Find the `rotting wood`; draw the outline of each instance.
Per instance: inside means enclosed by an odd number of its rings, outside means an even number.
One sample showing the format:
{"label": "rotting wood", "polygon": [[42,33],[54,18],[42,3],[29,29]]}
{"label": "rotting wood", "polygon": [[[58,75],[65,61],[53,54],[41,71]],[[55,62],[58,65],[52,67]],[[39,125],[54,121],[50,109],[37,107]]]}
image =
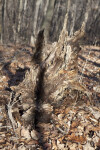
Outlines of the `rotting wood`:
{"label": "rotting wood", "polygon": [[[63,100],[64,100],[68,101],[67,96],[68,92],[76,101],[75,95],[75,91],[77,91],[76,93],[77,100],[79,95],[77,92],[81,92],[85,94],[89,93],[86,87],[79,83],[78,74],[78,65],[77,63],[78,59],[78,55],[81,49],[80,42],[81,38],[83,38],[84,34],[85,23],[83,22],[81,29],[76,32],[75,33],[72,37],[68,36],[68,33],[66,28],[67,26],[67,22],[68,18],[67,14],[66,14],[63,28],[58,41],[50,44],[45,43],[44,30],[40,31],[37,37],[35,49],[32,60],[30,63],[30,71],[27,71],[25,75],[25,79],[19,85],[19,86],[14,88],[14,90],[12,86],[11,89],[13,90],[18,94],[22,93],[21,97],[24,104],[25,102],[27,106],[26,111],[25,110],[24,105],[23,105],[19,107],[18,105],[18,109],[20,109],[24,112],[26,112],[20,116],[25,120],[26,123],[30,124],[30,127],[34,128],[39,121],[42,120],[49,122],[52,111],[50,113],[46,113],[46,112],[45,108],[41,109],[43,105],[48,104],[48,107],[50,104],[54,106],[54,105],[59,106]],[[12,107],[9,102],[8,106],[10,113],[8,112],[10,115]],[[46,117],[43,118],[43,114],[46,114]],[[11,119],[11,122],[15,122]],[[13,118],[13,117],[9,115],[11,117],[9,118]],[[39,120],[38,122],[38,118],[39,116]],[[15,127],[15,123],[13,123],[14,125]]]}
{"label": "rotting wood", "polygon": [[[43,88],[42,96],[40,96],[42,100],[41,99],[42,103],[44,101],[51,103],[55,103],[60,101],[58,100],[60,100],[67,96],[63,94],[66,92],[64,91],[69,88],[74,89],[78,91],[80,91],[84,93],[88,93],[88,90],[82,85],[78,82],[78,67],[77,63],[78,55],[81,49],[81,45],[80,47],[79,42],[84,36],[85,22],[83,22],[81,29],[76,32],[75,33],[72,37],[69,37],[66,29],[67,23],[67,14],[65,17],[64,25],[61,34],[60,34],[58,42],[57,42],[50,44],[45,44],[45,40],[41,39],[41,35],[39,39],[39,37],[40,33],[44,34],[43,33],[42,31],[39,32],[37,41],[39,41],[36,44],[36,51],[34,55],[34,64],[35,68],[32,68],[31,72],[33,72],[32,78],[33,84],[35,83],[36,85],[36,79],[38,80],[37,84],[39,82],[42,74],[39,72],[42,72],[45,68],[45,70],[42,81],[42,86],[39,88],[41,89]],[[34,72],[36,72],[36,68],[38,68],[38,73],[34,75]],[[42,47],[41,45],[42,42]],[[38,95],[40,94],[39,92]]]}

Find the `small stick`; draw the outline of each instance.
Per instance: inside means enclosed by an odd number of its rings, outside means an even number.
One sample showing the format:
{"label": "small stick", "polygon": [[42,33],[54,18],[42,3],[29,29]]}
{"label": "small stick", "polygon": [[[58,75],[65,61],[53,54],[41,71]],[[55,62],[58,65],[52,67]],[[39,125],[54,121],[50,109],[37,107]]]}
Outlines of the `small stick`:
{"label": "small stick", "polygon": [[12,114],[12,109],[15,104],[19,101],[19,94],[16,98],[15,95],[15,93],[12,91],[11,95],[10,100],[7,106],[8,110],[8,115],[12,125],[13,129],[15,133],[16,136],[15,128],[16,130],[17,124]]}

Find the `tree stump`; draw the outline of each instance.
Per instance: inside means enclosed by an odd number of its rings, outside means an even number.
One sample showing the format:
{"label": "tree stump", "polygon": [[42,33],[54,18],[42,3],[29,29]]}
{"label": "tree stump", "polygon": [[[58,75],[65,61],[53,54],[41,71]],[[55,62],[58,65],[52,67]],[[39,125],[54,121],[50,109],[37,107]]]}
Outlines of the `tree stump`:
{"label": "tree stump", "polygon": [[[78,74],[78,67],[77,63],[78,59],[78,55],[81,49],[80,45],[79,44],[80,39],[84,36],[84,32],[85,24],[83,23],[81,28],[79,31],[75,32],[74,36],[70,37],[69,37],[66,29],[67,21],[67,15],[66,15],[63,28],[61,34],[60,34],[58,42],[57,42],[50,44],[45,43],[45,39],[43,33],[44,33],[43,30],[39,32],[36,43],[36,50],[33,57],[32,62],[33,60],[33,66],[31,70],[32,73],[33,71],[32,80],[33,84],[36,85],[35,89],[33,89],[36,98],[40,103],[45,101],[46,102],[53,103],[57,104],[60,100],[63,100],[66,96],[66,90],[69,88],[84,92],[87,92],[86,88],[79,83]],[[34,74],[35,72],[35,76]]]}
{"label": "tree stump", "polygon": [[[78,55],[81,49],[80,42],[81,38],[85,35],[84,34],[85,23],[83,22],[81,29],[75,33],[72,37],[68,36],[68,33],[66,29],[67,23],[67,15],[66,15],[63,28],[59,37],[59,38],[58,42],[55,42],[51,44],[46,43],[45,40],[44,34],[44,30],[41,30],[38,34],[36,42],[36,47],[34,52],[33,57],[30,63],[30,71],[27,71],[25,77],[24,81],[15,89],[13,90],[18,94],[22,93],[21,94],[22,103],[21,107],[19,106],[18,106],[21,111],[25,112],[22,116],[22,120],[23,120],[28,123],[29,126],[33,128],[37,128],[37,124],[41,121],[46,121],[46,122],[50,121],[50,119],[53,109],[53,107],[59,107],[65,100],[65,104],[66,106],[68,102],[76,101],[77,95],[78,97],[78,92],[84,93],[85,94],[89,94],[88,90],[79,82],[78,73]],[[68,96],[74,97],[70,99]]]}

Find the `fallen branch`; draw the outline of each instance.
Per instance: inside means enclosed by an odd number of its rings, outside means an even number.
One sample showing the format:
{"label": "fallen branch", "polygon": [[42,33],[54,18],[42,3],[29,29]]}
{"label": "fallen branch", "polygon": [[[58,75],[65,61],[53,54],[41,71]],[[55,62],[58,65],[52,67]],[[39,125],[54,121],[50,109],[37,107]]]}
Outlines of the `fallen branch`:
{"label": "fallen branch", "polygon": [[13,128],[10,126],[4,126],[0,127],[0,129],[5,128]]}
{"label": "fallen branch", "polygon": [[[10,100],[7,106],[8,110],[8,115],[12,125],[14,131],[14,133],[16,128],[17,128],[17,124],[14,118],[12,113],[13,111],[13,107],[19,100],[19,96],[20,98],[19,94],[16,98],[15,93],[16,92],[12,92],[10,98]],[[16,134],[17,133],[15,133],[15,134]]]}

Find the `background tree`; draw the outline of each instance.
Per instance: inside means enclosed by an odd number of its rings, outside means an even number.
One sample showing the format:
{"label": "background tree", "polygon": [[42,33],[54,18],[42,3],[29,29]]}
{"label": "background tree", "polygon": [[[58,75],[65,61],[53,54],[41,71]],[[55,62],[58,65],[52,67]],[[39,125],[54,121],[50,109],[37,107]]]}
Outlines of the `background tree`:
{"label": "background tree", "polygon": [[[29,0],[31,1],[25,0],[20,0],[22,1],[16,0],[0,0],[0,38],[1,43],[18,43],[22,44],[23,43],[28,44],[32,43],[33,45],[37,35],[37,34],[41,29],[45,28],[45,33],[46,37],[48,40],[53,42],[58,40],[60,32],[61,32],[66,12],[68,12],[68,26],[67,30],[69,35],[73,35],[74,32],[80,29],[82,24],[87,7],[88,1],[86,0],[57,0]],[[100,35],[98,31],[100,31],[100,8],[99,10],[100,5],[100,1],[98,0],[90,0],[89,6],[88,9],[89,16],[87,21],[85,30],[86,32],[85,41],[89,41],[94,42],[99,41],[100,37]]]}

